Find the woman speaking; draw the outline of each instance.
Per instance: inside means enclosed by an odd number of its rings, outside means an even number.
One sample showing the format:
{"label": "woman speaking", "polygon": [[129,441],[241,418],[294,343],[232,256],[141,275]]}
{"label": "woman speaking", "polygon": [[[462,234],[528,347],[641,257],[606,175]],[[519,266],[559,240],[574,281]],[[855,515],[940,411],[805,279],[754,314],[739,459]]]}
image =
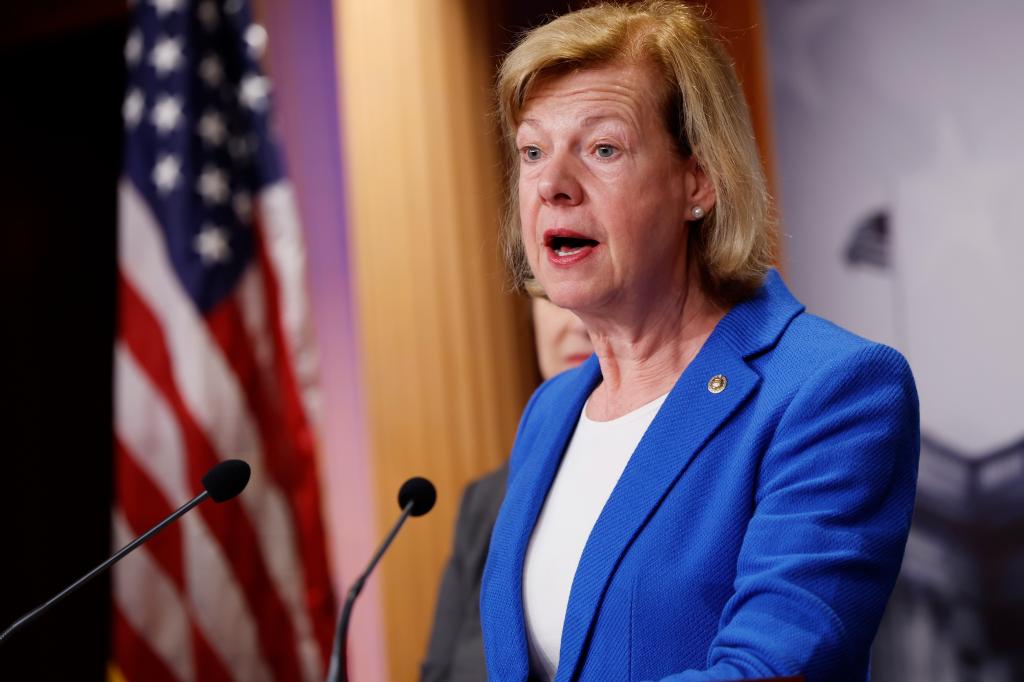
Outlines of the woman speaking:
{"label": "woman speaking", "polygon": [[512,158],[512,201],[506,228],[510,266],[518,286],[536,288],[583,319],[596,351],[587,362],[542,384],[526,406],[512,452],[506,497],[493,532],[481,596],[482,623],[489,677],[494,680],[669,680],[688,682],[799,675],[814,682],[868,679],[869,649],[902,560],[913,504],[919,441],[917,397],[909,368],[897,351],[862,339],[806,312],[771,268],[773,227],[765,185],[745,104],[725,52],[698,10],[668,1],[625,6],[600,5],[563,16],[528,33],[505,59],[498,80],[499,109]]}

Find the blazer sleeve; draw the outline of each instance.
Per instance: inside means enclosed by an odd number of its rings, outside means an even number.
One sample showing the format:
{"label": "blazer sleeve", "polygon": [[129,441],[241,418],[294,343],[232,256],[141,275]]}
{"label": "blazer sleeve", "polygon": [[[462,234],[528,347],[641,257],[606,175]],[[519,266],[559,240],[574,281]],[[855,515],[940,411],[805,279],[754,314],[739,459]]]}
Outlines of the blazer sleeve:
{"label": "blazer sleeve", "polygon": [[694,682],[802,674],[808,682],[847,680],[863,672],[863,665],[900,567],[912,515],[920,444],[918,402],[911,371],[901,354],[885,346],[869,345],[823,367],[804,383],[785,410],[763,456],[753,512],[738,557],[734,593],[726,605],[709,651],[706,670],[690,670],[665,678],[674,682]]}

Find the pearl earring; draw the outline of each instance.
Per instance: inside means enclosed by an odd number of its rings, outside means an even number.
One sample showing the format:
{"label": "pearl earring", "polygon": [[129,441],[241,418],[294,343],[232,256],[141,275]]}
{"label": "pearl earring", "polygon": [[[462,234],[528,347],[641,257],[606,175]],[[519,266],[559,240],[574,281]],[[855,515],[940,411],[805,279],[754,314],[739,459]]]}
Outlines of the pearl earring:
{"label": "pearl earring", "polygon": [[697,220],[701,219],[705,214],[704,209],[699,206],[695,206],[691,209],[691,213],[694,219]]}

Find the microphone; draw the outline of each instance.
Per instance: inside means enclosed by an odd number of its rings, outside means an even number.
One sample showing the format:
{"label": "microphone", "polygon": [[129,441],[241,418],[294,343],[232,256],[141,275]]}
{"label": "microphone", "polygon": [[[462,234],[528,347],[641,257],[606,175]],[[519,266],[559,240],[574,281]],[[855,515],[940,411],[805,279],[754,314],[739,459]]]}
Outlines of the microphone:
{"label": "microphone", "polygon": [[328,682],[347,682],[347,635],[351,611],[355,600],[361,591],[368,577],[401,528],[406,519],[410,516],[418,517],[428,513],[433,507],[436,501],[436,489],[428,479],[415,477],[406,481],[402,486],[398,495],[399,506],[402,510],[401,515],[371,560],[367,568],[351,587],[345,601],[336,632],[328,676]]}
{"label": "microphone", "polygon": [[218,503],[229,500],[241,493],[249,481],[251,472],[250,466],[242,460],[233,459],[221,462],[210,469],[202,479],[204,491],[180,507],[168,517],[121,549],[111,557],[43,604],[23,616],[0,634],[0,645],[12,633],[29,623],[111,566],[173,522],[209,497]]}

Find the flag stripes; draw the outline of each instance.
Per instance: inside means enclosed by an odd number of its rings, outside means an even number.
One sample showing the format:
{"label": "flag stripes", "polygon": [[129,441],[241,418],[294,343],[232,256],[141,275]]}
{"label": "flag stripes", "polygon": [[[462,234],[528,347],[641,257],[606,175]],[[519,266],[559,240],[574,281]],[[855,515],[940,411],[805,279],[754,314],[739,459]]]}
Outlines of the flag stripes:
{"label": "flag stripes", "polygon": [[[191,622],[184,601],[163,572],[157,569],[146,548],[142,547],[132,554],[131,561],[123,561],[116,567],[116,578],[113,582],[115,622],[122,621],[133,633],[139,633],[139,637],[125,637],[125,631],[115,633],[115,650],[118,654],[117,663],[125,674],[137,666],[147,671],[149,661],[157,658],[176,680],[196,680],[193,648],[188,644]],[[115,512],[113,523],[113,537],[115,544],[123,545],[132,538],[132,532],[122,514]],[[146,647],[117,648],[125,644],[133,645],[137,641],[145,641]],[[147,679],[136,674],[126,679]],[[146,601],[138,599],[137,594],[146,594]]]}
{"label": "flag stripes", "polygon": [[[212,655],[191,670],[176,670],[179,679],[199,679],[224,664],[234,674],[227,679],[317,679],[321,676],[333,626],[333,607],[322,542],[315,472],[308,464],[313,455],[307,422],[294,416],[304,412],[295,387],[275,396],[268,390],[281,376],[271,372],[285,357],[283,333],[269,322],[277,317],[276,304],[266,305],[271,282],[266,270],[246,278],[248,322],[236,297],[229,297],[203,319],[188,303],[160,250],[160,238],[141,198],[128,183],[121,183],[122,215],[132,215],[132,231],[122,235],[120,329],[116,360],[118,463],[125,468],[124,490],[128,490],[146,460],[153,467],[149,483],[142,486],[160,494],[126,497],[124,511],[149,520],[198,492],[183,481],[196,481],[220,459],[241,455],[253,466],[253,488],[239,498],[243,505],[204,505],[181,521],[186,529],[201,521],[210,529],[180,550],[160,546],[151,559],[150,570],[179,585],[183,573],[192,608],[188,614],[202,626],[203,635],[191,645],[197,655],[209,645]],[[260,360],[252,333],[265,334],[270,327],[270,348]],[[250,669],[262,655],[271,669],[267,675]],[[195,599],[206,591],[214,612],[202,608]],[[262,294],[267,312],[257,317],[252,311]],[[254,629],[254,641],[245,646],[243,632]],[[291,411],[293,424],[274,417]],[[264,256],[253,268],[270,265]],[[204,556],[203,571],[198,570],[197,559]],[[315,634],[311,625],[314,615],[319,623]],[[160,301],[159,307],[147,305],[146,300]],[[315,570],[303,572],[299,561]],[[184,568],[173,557],[184,556]],[[294,437],[297,421],[302,437]],[[160,634],[149,628],[145,636]]]}
{"label": "flag stripes", "polygon": [[154,652],[149,640],[138,635],[135,627],[128,623],[123,609],[113,609],[113,636],[115,649],[126,654],[119,661],[121,678],[126,680],[135,679],[145,679],[154,682],[176,682],[181,679],[191,678],[191,662],[181,662],[184,669],[178,671],[178,674],[171,670],[162,658]]}
{"label": "flag stripes", "polygon": [[[184,571],[183,587],[187,590],[191,614],[209,629],[207,637],[221,660],[241,659],[237,665],[248,664],[244,659],[259,650],[254,636],[244,636],[255,632],[257,615],[246,603],[270,602],[269,616],[287,618],[284,610],[271,595],[262,595],[259,590],[273,590],[252,551],[224,551],[220,547],[219,536],[232,543],[236,550],[247,547],[238,537],[244,522],[232,519],[231,507],[206,504],[179,520],[183,549],[176,553],[189,557],[182,567],[161,564],[162,552],[155,554],[149,546],[143,548],[152,564],[151,570],[162,573],[162,579],[178,570]],[[126,377],[123,388],[133,388],[134,392],[125,392],[122,399],[131,404],[144,407],[162,423],[189,421],[187,415],[175,414],[171,406],[176,400],[167,400],[158,394],[158,383],[150,380],[139,365],[128,360],[131,351],[120,350],[116,359],[119,372]],[[196,458],[188,453],[188,436],[170,435],[148,445],[150,454],[143,460],[133,454],[144,446],[131,443],[131,434],[118,434],[128,442],[119,452],[118,467],[131,472],[132,464],[125,461],[183,461]],[[130,286],[122,283],[122,309],[131,314],[136,323],[146,317],[145,311],[132,309],[136,299]],[[147,339],[145,335],[122,335],[130,341],[151,350],[153,356],[160,356],[159,340]],[[270,653],[281,645],[273,641],[273,623],[267,622],[261,640],[271,643]],[[246,573],[241,574],[249,583],[236,581],[232,576],[233,569],[241,564]],[[205,457],[198,467],[190,466],[193,470],[205,472],[212,464],[211,457]],[[149,526],[130,527],[127,538],[145,531]],[[232,654],[239,640],[251,639],[249,646]],[[290,676],[281,679],[299,679],[293,667],[281,669]],[[257,679],[251,674],[241,677],[241,669],[236,666],[241,679]],[[182,430],[196,434],[195,428],[185,425]],[[244,596],[239,586],[252,585]],[[164,538],[158,537],[152,541],[159,547]],[[203,440],[200,433],[191,440]]]}
{"label": "flag stripes", "polygon": [[[118,490],[124,491],[119,500],[119,506],[126,519],[130,519],[131,530],[138,536],[174,512],[175,508],[142,469],[137,458],[131,455],[119,437],[115,437],[115,456],[119,465],[117,469],[117,482]],[[186,588],[184,572],[182,531],[180,525],[172,524],[148,542],[147,549],[179,592],[184,592]],[[122,372],[131,371],[122,366]]]}

